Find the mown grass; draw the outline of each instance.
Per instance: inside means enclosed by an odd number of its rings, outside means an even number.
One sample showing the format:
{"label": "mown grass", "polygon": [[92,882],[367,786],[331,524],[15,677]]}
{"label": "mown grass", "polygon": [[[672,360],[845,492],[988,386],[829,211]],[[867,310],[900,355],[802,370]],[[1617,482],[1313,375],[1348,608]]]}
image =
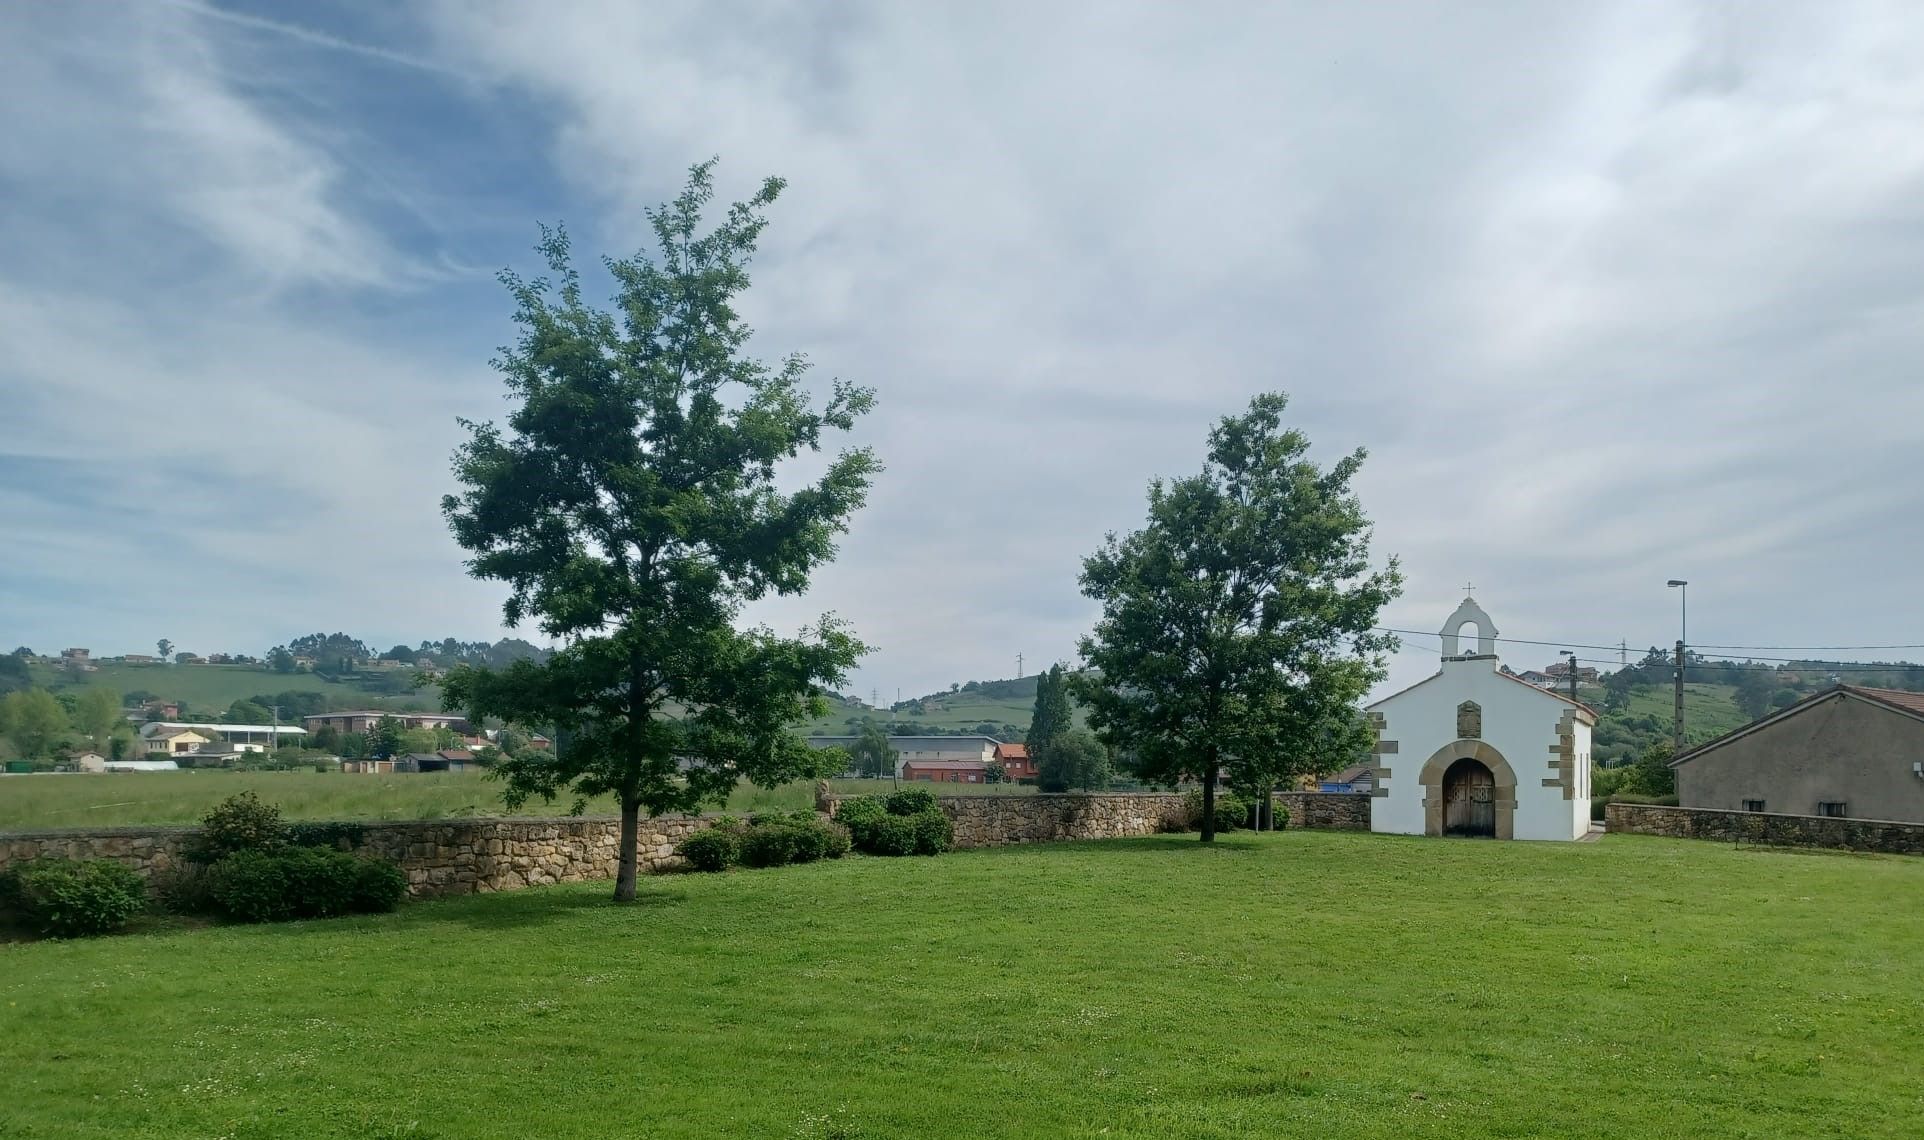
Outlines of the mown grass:
{"label": "mown grass", "polygon": [[1185,837],[995,849],[920,860],[850,859],[778,870],[646,879],[638,905],[612,905],[602,883],[413,905],[394,916],[0,947],[0,1137],[950,1137],[1915,1137],[1924,1112],[1923,860],[1778,853],[1631,836],[1567,846],[1289,832],[1229,837],[1211,849]]}
{"label": "mown grass", "polygon": [[[239,772],[216,769],[153,773],[0,775],[0,831],[198,822],[219,801],[246,789],[280,806],[286,819],[381,820],[566,814],[574,802],[566,797],[549,804],[536,798],[512,812],[502,803],[501,786],[481,772],[381,775],[312,772]],[[726,809],[739,812],[807,807],[813,803],[813,783],[797,782],[768,790],[744,784],[730,799]],[[1035,790],[1013,786],[922,785],[944,793],[1020,794]],[[893,786],[886,780],[836,780],[831,785],[839,792],[887,791]],[[615,814],[618,806],[611,797],[590,800],[588,814]]]}

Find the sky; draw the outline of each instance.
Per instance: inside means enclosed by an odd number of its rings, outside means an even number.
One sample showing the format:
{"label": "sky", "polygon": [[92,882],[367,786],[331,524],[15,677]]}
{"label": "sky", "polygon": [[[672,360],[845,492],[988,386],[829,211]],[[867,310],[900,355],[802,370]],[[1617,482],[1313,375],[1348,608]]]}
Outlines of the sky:
{"label": "sky", "polygon": [[[1924,13],[1907,3],[1377,4],[422,3],[46,5],[0,4],[0,401],[0,638],[39,649],[251,651],[309,632],[343,630],[372,643],[501,636],[501,586],[469,579],[439,511],[461,418],[498,419],[508,407],[489,359],[514,333],[498,270],[537,271],[538,223],[565,223],[584,255],[642,248],[646,208],[675,194],[691,164],[718,155],[721,197],[745,197],[766,174],[786,177],[743,305],[759,356],[808,353],[821,390],[835,377],[874,387],[879,405],[854,433],[888,468],[812,591],[753,613],[787,631],[832,610],[874,647],[847,689],[909,696],[1071,660],[1095,613],[1075,579],[1104,534],[1140,526],[1148,480],[1196,472],[1211,423],[1278,389],[1322,462],[1367,448],[1356,489],[1375,524],[1374,556],[1399,559],[1408,583],[1384,624],[1434,631],[1471,584],[1506,638],[1505,662],[1539,668],[1562,646],[1669,645],[1680,633],[1678,578],[1689,579],[1693,645],[1802,646],[1924,644],[1914,573],[1924,555],[1924,387],[1913,374],[1924,351]],[[1384,691],[1434,669],[1435,637],[1407,637]]]}

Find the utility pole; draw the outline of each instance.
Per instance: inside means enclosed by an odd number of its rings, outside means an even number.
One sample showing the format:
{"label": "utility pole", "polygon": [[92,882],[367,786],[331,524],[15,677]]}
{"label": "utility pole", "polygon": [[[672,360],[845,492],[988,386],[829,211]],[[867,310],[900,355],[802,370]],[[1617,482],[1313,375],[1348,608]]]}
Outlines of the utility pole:
{"label": "utility pole", "polygon": [[1620,669],[1627,666],[1627,639],[1620,639]]}
{"label": "utility pole", "polygon": [[1673,743],[1673,755],[1681,755],[1684,745],[1684,686],[1686,663],[1687,619],[1687,580],[1670,579],[1666,583],[1668,587],[1680,588],[1680,636],[1675,645]]}
{"label": "utility pole", "polygon": [[1573,650],[1560,650],[1559,655],[1565,657],[1567,661],[1570,700],[1574,703],[1578,701],[1577,657]]}
{"label": "utility pole", "polygon": [[1024,658],[1023,654],[1019,652],[1017,656],[1018,669],[1017,670],[1017,680],[1021,679],[1024,675]]}
{"label": "utility pole", "polygon": [[1684,730],[1684,687],[1685,665],[1685,642],[1680,638],[1675,645],[1673,744],[1673,755],[1680,755],[1683,750]]}

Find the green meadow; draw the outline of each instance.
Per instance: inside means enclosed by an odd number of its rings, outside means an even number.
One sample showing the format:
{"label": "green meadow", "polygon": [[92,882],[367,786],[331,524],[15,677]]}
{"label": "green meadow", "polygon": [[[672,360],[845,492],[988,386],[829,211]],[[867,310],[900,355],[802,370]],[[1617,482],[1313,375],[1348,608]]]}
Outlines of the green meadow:
{"label": "green meadow", "polygon": [[0,1136],[9,1137],[1310,1137],[1915,1137],[1924,1118],[1924,859],[1785,853],[1624,835],[1578,845],[1287,832],[1232,835],[1210,848],[1187,836],[989,849],[922,859],[851,858],[774,870],[647,878],[636,905],[615,906],[600,883],[413,904],[394,915],[265,927],[168,928],[83,942],[0,945]]}

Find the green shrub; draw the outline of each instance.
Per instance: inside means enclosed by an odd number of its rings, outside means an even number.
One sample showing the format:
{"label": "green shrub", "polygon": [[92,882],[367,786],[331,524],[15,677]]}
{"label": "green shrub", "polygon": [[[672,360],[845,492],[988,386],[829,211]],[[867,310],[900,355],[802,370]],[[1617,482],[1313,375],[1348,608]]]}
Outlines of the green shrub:
{"label": "green shrub", "polygon": [[720,872],[739,861],[739,838],[735,829],[716,825],[689,836],[677,846],[676,853],[686,859],[695,870],[705,872]]}
{"label": "green shrub", "polygon": [[376,857],[358,857],[350,906],[354,913],[389,913],[396,909],[407,894],[408,882],[405,872],[392,860]]}
{"label": "green shrub", "polygon": [[886,804],[880,796],[862,796],[843,801],[838,805],[835,818],[852,832],[856,832],[889,814]]}
{"label": "green shrub", "polygon": [[[1235,830],[1247,826],[1249,814],[1249,806],[1235,794],[1220,789],[1215,796],[1215,830],[1219,832]],[[1200,789],[1193,789],[1185,793],[1184,798],[1190,830],[1200,830],[1202,818],[1202,794]]]}
{"label": "green shrub", "polygon": [[912,824],[914,839],[914,853],[922,855],[936,855],[949,851],[953,841],[953,824],[946,814],[938,810],[920,812],[904,818]]}
{"label": "green shrub", "polygon": [[740,843],[740,862],[749,867],[767,867],[839,857],[849,849],[848,833],[840,826],[826,823],[809,811],[759,815],[742,836]]}
{"label": "green shrub", "polygon": [[1283,830],[1287,828],[1291,819],[1291,814],[1288,808],[1281,803],[1272,799],[1271,816],[1271,825],[1274,830]]}
{"label": "green shrub", "polygon": [[289,825],[285,831],[285,842],[293,846],[316,847],[330,847],[346,850],[351,850],[361,845],[365,836],[365,825],[353,823],[327,822],[301,822]]}
{"label": "green shrub", "polygon": [[903,856],[915,853],[917,838],[916,817],[896,815],[885,815],[880,819],[853,834],[856,847],[868,854],[884,856]]}
{"label": "green shrub", "polygon": [[343,851],[318,847],[294,847],[273,851],[238,851],[224,858],[210,868],[208,893],[217,912],[241,922],[268,922],[302,918],[324,918],[356,913],[375,913],[393,910],[405,894],[408,881],[398,866],[387,860],[354,856]]}
{"label": "green shrub", "polygon": [[914,816],[926,812],[939,811],[939,805],[933,793],[925,789],[908,788],[896,791],[886,798],[886,809],[890,814],[898,816]]}
{"label": "green shrub", "polygon": [[104,934],[119,930],[147,905],[146,885],[136,872],[115,860],[103,859],[79,861],[42,858],[0,874],[0,902],[36,931],[50,937],[65,938]]}
{"label": "green shrub", "polygon": [[252,791],[244,791],[228,798],[213,809],[203,818],[200,831],[186,846],[184,857],[193,862],[212,864],[231,854],[247,851],[264,852],[277,849],[286,843],[286,830],[278,807],[261,801]]}
{"label": "green shrub", "polygon": [[293,917],[285,864],[272,853],[255,850],[238,850],[219,860],[210,868],[208,893],[217,912],[238,921],[249,922],[282,921]]}
{"label": "green shrub", "polygon": [[210,865],[184,861],[154,875],[151,884],[154,896],[166,912],[183,915],[198,915],[215,913],[217,909],[211,894],[212,877]]}
{"label": "green shrub", "polygon": [[799,842],[800,828],[783,822],[750,827],[742,837],[739,860],[745,867],[762,868],[785,865],[794,861]]}

